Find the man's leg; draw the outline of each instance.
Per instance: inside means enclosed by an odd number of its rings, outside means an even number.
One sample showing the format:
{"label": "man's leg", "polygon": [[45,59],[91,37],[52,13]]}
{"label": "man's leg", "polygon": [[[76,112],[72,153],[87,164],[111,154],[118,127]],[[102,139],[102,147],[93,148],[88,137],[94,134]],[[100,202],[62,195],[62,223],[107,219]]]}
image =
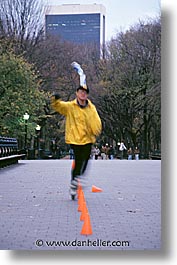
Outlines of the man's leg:
{"label": "man's leg", "polygon": [[71,180],[73,180],[81,174],[81,170],[83,161],[82,162],[83,158],[82,155],[82,151],[79,145],[72,145],[73,150],[74,152],[75,162],[75,166],[72,170],[71,176]]}
{"label": "man's leg", "polygon": [[77,145],[71,145],[72,148],[74,152],[75,164],[73,169],[72,167],[71,174],[71,180],[70,193],[72,197],[73,201],[75,198],[75,197],[78,185],[78,179],[81,174],[81,171],[83,163],[82,149],[81,146]]}
{"label": "man's leg", "polygon": [[82,154],[83,156],[82,155],[83,159],[82,164],[82,169],[81,174],[84,174],[85,170],[86,170],[89,159],[90,159],[91,151],[92,144],[87,144],[83,146]]}
{"label": "man's leg", "polygon": [[72,172],[72,180],[81,175],[85,172],[88,162],[89,158],[90,160],[91,148],[92,144],[87,144],[85,145],[72,145],[72,147],[74,151],[75,163],[75,167]]}

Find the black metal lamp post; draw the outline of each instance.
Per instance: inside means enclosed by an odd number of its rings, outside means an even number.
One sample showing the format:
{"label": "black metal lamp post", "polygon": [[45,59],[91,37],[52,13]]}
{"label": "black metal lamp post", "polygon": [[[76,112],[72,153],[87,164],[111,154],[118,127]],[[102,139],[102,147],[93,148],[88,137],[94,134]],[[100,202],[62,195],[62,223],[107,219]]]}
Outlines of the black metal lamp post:
{"label": "black metal lamp post", "polygon": [[23,119],[25,120],[25,152],[27,149],[27,122],[29,118],[30,117],[28,113],[27,112],[23,115]]}
{"label": "black metal lamp post", "polygon": [[40,134],[41,126],[39,125],[36,126],[37,136],[37,143],[38,155],[38,159],[40,159]]}

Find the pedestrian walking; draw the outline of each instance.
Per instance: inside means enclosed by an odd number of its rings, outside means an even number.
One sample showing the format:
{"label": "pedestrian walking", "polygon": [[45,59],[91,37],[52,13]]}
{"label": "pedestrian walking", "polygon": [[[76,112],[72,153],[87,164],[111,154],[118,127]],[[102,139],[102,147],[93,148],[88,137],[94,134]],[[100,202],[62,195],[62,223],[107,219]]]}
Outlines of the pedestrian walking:
{"label": "pedestrian walking", "polygon": [[83,77],[83,71],[80,66],[80,65],[74,62],[72,66],[76,69],[80,76],[80,85],[76,91],[76,98],[72,101],[62,101],[58,93],[57,95],[55,92],[51,99],[51,104],[54,110],[58,112],[66,117],[65,132],[65,142],[70,145],[74,152],[75,162],[75,166],[71,172],[71,195],[73,200],[75,196],[77,189],[78,183],[78,179],[83,180],[83,175],[86,169],[91,153],[92,144],[96,142],[96,137],[100,134],[102,127],[100,118],[94,105],[88,98],[89,93],[89,89],[86,84],[86,81]]}
{"label": "pedestrian walking", "polygon": [[121,151],[121,159],[123,159],[124,155],[124,150],[128,150],[127,149],[125,145],[123,139],[120,144],[119,150]]}
{"label": "pedestrian walking", "polygon": [[102,145],[101,150],[101,159],[104,160],[106,159],[106,153],[105,155],[106,149],[105,145]]}
{"label": "pedestrian walking", "polygon": [[135,160],[139,160],[139,156],[140,152],[137,146],[136,145],[134,152],[135,156]]}
{"label": "pedestrian walking", "polygon": [[108,160],[109,158],[109,154],[110,148],[108,143],[106,143],[105,148],[105,152],[106,158],[104,159]]}
{"label": "pedestrian walking", "polygon": [[131,147],[130,147],[127,152],[128,158],[128,160],[132,160],[133,151]]}
{"label": "pedestrian walking", "polygon": [[69,151],[70,158],[71,160],[74,159],[74,152],[72,148],[70,148]]}
{"label": "pedestrian walking", "polygon": [[114,149],[112,145],[110,145],[109,152],[109,159],[112,160],[114,159]]}
{"label": "pedestrian walking", "polygon": [[95,156],[95,160],[98,160],[98,158],[100,154],[100,150],[96,145],[94,152]]}

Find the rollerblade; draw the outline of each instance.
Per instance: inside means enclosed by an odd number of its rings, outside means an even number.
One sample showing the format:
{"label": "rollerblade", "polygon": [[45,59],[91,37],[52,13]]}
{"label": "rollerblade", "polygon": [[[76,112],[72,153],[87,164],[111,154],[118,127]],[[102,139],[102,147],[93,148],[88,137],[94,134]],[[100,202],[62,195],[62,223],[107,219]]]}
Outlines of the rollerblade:
{"label": "rollerblade", "polygon": [[71,199],[74,200],[75,200],[75,199],[77,192],[78,185],[78,181],[74,179],[74,180],[71,181],[70,187],[70,191]]}

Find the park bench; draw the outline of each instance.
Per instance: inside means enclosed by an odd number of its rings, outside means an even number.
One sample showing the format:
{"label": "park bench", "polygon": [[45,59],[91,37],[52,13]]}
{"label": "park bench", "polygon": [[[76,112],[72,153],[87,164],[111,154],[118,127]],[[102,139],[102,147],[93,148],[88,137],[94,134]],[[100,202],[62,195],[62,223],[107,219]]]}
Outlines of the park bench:
{"label": "park bench", "polygon": [[20,154],[18,151],[18,143],[16,138],[12,138],[2,137],[0,135],[0,168],[5,167],[9,165],[18,163],[18,160],[23,159],[25,158],[26,154]]}
{"label": "park bench", "polygon": [[150,155],[150,158],[153,160],[161,160],[161,155],[155,155],[157,154],[153,155]]}
{"label": "park bench", "polygon": [[161,152],[157,150],[156,150],[150,154],[150,159],[155,160],[161,160]]}

